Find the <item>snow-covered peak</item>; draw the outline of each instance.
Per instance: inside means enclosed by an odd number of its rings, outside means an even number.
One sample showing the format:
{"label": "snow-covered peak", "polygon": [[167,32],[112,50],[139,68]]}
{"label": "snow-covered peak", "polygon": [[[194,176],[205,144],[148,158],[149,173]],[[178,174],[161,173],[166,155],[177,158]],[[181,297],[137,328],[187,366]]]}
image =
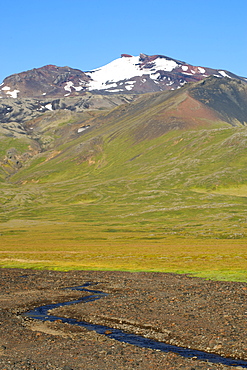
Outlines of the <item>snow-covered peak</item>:
{"label": "snow-covered peak", "polygon": [[161,70],[170,72],[174,69],[180,65],[176,61],[169,59],[158,57],[150,63],[143,63],[139,56],[124,56],[113,61],[101,67],[91,71],[86,74],[93,80],[88,83],[89,90],[99,90],[113,87],[117,87],[113,84],[120,81],[128,80],[134,77],[148,75],[152,78]]}

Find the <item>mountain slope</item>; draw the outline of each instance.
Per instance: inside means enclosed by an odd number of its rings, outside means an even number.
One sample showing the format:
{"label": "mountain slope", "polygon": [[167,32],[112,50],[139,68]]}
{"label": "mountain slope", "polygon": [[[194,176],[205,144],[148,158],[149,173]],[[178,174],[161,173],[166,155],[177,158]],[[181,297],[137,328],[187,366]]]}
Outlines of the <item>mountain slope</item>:
{"label": "mountain slope", "polygon": [[[103,163],[113,162],[117,159],[130,158],[140,155],[138,147],[149,145],[157,139],[158,147],[162,141],[166,143],[168,136],[173,137],[185,132],[217,129],[220,133],[223,128],[230,131],[231,126],[242,126],[247,124],[247,112],[245,103],[247,98],[247,84],[226,78],[220,79],[211,77],[206,80],[193,85],[188,85],[181,89],[175,91],[141,95],[137,100],[120,105],[109,111],[92,111],[88,110],[83,113],[68,113],[65,117],[61,111],[47,113],[42,117],[25,122],[22,126],[21,135],[12,134],[12,141],[21,142],[20,137],[29,144],[30,151],[22,153],[23,159],[14,156],[14,150],[9,154],[17,160],[17,173],[12,179],[25,179],[25,173],[31,172],[28,163],[32,164],[31,176],[41,180],[42,172],[34,176],[35,172],[31,159],[43,158],[38,164],[38,169],[57,165],[57,161],[61,163],[86,163],[90,160],[95,162],[94,156],[101,158],[101,168],[108,169]],[[112,150],[117,144],[119,147],[117,153],[123,148],[123,152],[119,158],[112,151],[112,157],[105,159],[107,149]],[[216,105],[215,94],[217,90],[217,96],[224,96],[226,100],[220,99],[221,104]],[[67,164],[61,168],[63,178],[66,178]],[[222,103],[227,104],[227,112],[222,112]],[[157,161],[164,161],[163,157],[160,158],[157,152]],[[54,174],[59,173],[59,165]],[[8,157],[7,151],[4,155]],[[71,176],[69,171],[67,176]]]}

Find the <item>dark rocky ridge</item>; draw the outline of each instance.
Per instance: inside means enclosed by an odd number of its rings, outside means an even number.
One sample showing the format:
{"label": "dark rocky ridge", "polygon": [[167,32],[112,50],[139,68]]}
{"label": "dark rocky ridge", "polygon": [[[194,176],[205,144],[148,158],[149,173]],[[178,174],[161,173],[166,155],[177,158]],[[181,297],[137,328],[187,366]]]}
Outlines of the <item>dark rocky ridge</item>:
{"label": "dark rocky ridge", "polygon": [[22,123],[41,115],[46,112],[61,110],[68,110],[74,112],[79,112],[87,110],[111,109],[121,104],[127,103],[133,100],[136,96],[132,95],[112,95],[108,97],[87,93],[82,96],[67,97],[59,98],[44,98],[40,100],[28,98],[18,99],[14,99],[4,98],[0,100],[0,125],[3,124],[13,122]]}
{"label": "dark rocky ridge", "polygon": [[198,100],[204,104],[208,107],[217,111],[225,121],[235,125],[240,123],[246,126],[247,122],[247,85],[240,80],[236,80],[226,79],[222,80],[217,78],[212,77],[205,80],[194,87],[191,88],[190,92],[191,96]]}

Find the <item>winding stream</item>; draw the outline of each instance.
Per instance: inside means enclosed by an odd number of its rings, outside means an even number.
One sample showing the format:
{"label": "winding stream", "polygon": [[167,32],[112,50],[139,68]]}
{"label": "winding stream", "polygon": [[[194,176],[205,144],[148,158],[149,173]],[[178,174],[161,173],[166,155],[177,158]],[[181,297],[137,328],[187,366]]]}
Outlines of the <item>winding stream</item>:
{"label": "winding stream", "polygon": [[50,304],[38,307],[23,314],[25,316],[34,319],[53,322],[53,321],[60,320],[61,322],[80,326],[92,331],[102,334],[118,341],[134,345],[139,347],[148,348],[165,352],[172,352],[184,357],[189,358],[195,357],[199,360],[208,361],[212,363],[218,363],[230,366],[240,366],[243,368],[247,368],[247,361],[243,360],[237,360],[230,358],[223,357],[219,355],[198,350],[195,350],[178,346],[168,344],[143,337],[139,335],[127,333],[121,330],[102,325],[88,323],[83,321],[78,321],[74,319],[60,317],[49,314],[50,310],[60,307],[68,306],[74,304],[84,302],[84,303],[94,301],[108,295],[105,293],[100,291],[87,289],[88,286],[98,284],[96,283],[86,283],[84,285],[65,289],[90,292],[91,295],[71,301],[53,304]]}

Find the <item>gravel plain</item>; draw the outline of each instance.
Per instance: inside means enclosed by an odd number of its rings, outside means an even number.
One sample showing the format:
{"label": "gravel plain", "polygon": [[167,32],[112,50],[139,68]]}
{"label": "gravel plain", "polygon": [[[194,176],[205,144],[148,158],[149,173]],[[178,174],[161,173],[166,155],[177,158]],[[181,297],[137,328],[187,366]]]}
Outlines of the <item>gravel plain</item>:
{"label": "gravel plain", "polygon": [[174,370],[178,369],[191,370],[242,369],[242,366],[230,366],[203,361],[195,357],[185,358],[173,352],[168,353],[119,342],[109,337],[110,331],[102,335],[78,326],[62,323],[59,319],[54,322],[35,320],[24,317],[23,313],[37,306],[73,300],[91,294],[87,292],[80,292],[63,288],[82,285],[88,282],[96,283],[88,289],[96,289],[109,294],[96,301],[71,305],[53,310],[52,314],[116,328],[163,342],[204,351],[247,361],[247,343],[246,339],[247,325],[247,283],[209,281],[184,275],[162,273],[95,271],[72,271],[68,272],[9,269],[2,268],[0,272],[0,370],[22,369],[31,370],[78,370],[149,369]]}

